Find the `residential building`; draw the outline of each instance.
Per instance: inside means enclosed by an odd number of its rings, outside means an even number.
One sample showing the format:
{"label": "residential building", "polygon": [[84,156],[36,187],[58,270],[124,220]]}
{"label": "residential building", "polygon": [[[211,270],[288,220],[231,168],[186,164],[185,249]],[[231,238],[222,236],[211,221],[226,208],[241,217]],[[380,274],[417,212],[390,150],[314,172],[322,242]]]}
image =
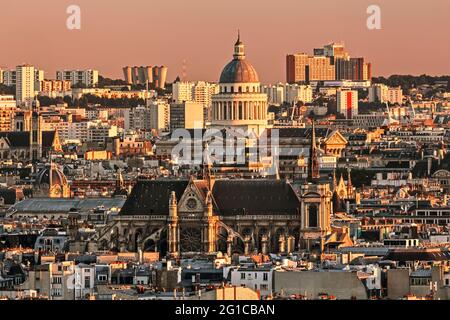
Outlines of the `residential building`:
{"label": "residential building", "polygon": [[387,86],[383,84],[373,84],[369,89],[369,102],[375,102],[395,104],[402,105],[403,101],[403,90],[399,87],[392,88]]}
{"label": "residential building", "polygon": [[18,104],[30,109],[35,98],[35,68],[30,65],[21,65],[16,67],[16,100]]}
{"label": "residential building", "polygon": [[12,122],[16,109],[16,100],[15,100],[13,95],[0,95],[0,132],[4,132],[11,131],[13,130],[12,126]]}
{"label": "residential building", "polygon": [[358,114],[358,91],[354,90],[348,90],[342,89],[344,90],[337,90],[337,112],[343,115],[347,119],[351,119]]}
{"label": "residential building", "polygon": [[273,278],[273,270],[270,266],[269,268],[242,268],[234,269],[230,271],[231,277],[231,285],[236,286],[246,287],[260,292],[261,297],[266,297],[272,294]]}
{"label": "residential building", "polygon": [[164,66],[135,66],[133,67],[127,66],[123,68],[124,80],[129,84],[135,84],[133,85],[142,84],[151,84],[155,88],[164,89],[166,84],[167,78],[167,74],[168,68]]}
{"label": "residential building", "polygon": [[171,130],[182,128],[187,129],[198,129],[204,127],[204,108],[201,103],[191,102],[178,103],[180,104],[174,103],[170,104],[170,126]]}
{"label": "residential building", "polygon": [[87,87],[94,87],[98,84],[99,72],[96,70],[89,69],[85,70],[60,70],[56,72],[56,79],[62,81],[70,81],[73,86],[79,86],[79,85]]}

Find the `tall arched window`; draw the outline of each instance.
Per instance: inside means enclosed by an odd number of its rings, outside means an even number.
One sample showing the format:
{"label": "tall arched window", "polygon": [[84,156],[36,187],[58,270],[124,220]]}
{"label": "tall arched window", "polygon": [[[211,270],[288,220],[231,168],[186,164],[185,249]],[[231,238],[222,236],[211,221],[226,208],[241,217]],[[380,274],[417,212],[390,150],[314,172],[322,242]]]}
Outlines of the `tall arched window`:
{"label": "tall arched window", "polygon": [[312,204],[308,206],[308,227],[318,227],[318,207],[316,204]]}

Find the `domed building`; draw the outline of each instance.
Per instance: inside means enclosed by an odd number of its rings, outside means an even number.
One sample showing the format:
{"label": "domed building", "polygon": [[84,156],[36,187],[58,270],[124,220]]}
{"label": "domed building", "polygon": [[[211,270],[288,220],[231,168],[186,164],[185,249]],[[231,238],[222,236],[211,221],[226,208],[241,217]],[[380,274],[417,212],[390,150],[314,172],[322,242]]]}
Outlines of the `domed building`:
{"label": "domed building", "polygon": [[67,179],[63,172],[59,169],[53,164],[45,168],[38,172],[35,180],[33,193],[34,197],[66,198],[70,198],[70,187],[68,183]]}
{"label": "domed building", "polygon": [[267,128],[267,95],[261,92],[261,88],[258,75],[255,69],[245,56],[245,47],[239,36],[234,48],[233,60],[225,66],[220,76],[219,85],[219,93],[212,96],[212,118],[211,127],[218,128],[225,128],[229,127],[252,131],[258,136]]}

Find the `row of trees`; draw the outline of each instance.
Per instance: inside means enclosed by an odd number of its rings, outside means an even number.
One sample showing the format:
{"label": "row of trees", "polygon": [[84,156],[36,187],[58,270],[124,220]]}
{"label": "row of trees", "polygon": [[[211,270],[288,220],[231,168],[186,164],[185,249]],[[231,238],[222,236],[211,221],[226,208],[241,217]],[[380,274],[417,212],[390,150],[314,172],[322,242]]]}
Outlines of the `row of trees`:
{"label": "row of trees", "polygon": [[419,76],[407,75],[392,75],[388,78],[382,77],[376,77],[372,78],[373,83],[382,83],[394,87],[401,86],[403,90],[407,90],[421,85],[434,85],[438,81],[447,81],[447,86],[446,90],[450,90],[450,76],[431,76],[423,74]]}

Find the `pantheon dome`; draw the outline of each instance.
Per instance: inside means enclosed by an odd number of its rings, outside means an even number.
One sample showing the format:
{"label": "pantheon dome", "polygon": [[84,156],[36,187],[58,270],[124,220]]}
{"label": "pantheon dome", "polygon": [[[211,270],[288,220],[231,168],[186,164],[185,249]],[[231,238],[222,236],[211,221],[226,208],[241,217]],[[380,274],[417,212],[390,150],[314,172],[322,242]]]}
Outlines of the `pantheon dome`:
{"label": "pantheon dome", "polygon": [[239,37],[235,45],[235,53],[232,61],[225,66],[221,74],[220,78],[219,83],[255,83],[259,82],[258,74],[252,64],[247,60],[245,58],[244,46]]}
{"label": "pantheon dome", "polygon": [[267,126],[267,95],[261,92],[261,87],[258,75],[252,64],[246,60],[244,43],[240,39],[239,35],[234,47],[233,60],[225,66],[220,76],[219,85],[219,93],[212,96],[212,117],[211,126],[217,128],[231,127],[252,131],[259,136],[264,131]]}

